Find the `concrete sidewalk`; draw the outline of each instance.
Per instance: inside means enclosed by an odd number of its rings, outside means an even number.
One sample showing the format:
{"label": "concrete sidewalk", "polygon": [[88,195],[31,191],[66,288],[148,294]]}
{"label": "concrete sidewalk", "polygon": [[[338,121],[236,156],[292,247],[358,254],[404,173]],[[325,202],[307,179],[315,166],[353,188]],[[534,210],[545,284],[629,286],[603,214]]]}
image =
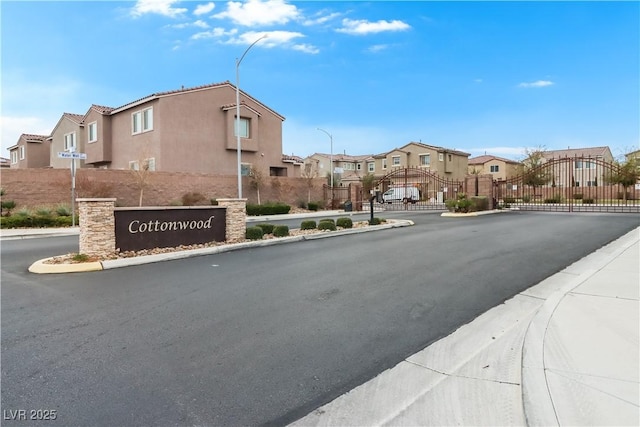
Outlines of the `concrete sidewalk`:
{"label": "concrete sidewalk", "polygon": [[446,426],[453,425],[480,426],[512,425],[551,426],[604,425],[640,425],[639,370],[639,347],[640,227],[502,304],[371,380],[293,423],[294,426],[372,426],[377,425]]}

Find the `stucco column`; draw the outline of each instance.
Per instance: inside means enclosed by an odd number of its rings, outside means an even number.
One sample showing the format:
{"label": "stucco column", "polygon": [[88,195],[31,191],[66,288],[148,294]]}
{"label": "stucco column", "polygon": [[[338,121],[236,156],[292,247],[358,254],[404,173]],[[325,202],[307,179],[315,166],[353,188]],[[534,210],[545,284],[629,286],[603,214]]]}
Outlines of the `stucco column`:
{"label": "stucco column", "polygon": [[103,257],[113,255],[116,249],[115,240],[115,222],[114,211],[116,198],[78,198],[79,218],[80,233],[79,240],[79,253],[91,256]]}
{"label": "stucco column", "polygon": [[240,242],[245,240],[246,232],[246,205],[247,199],[228,198],[230,199],[217,199],[219,207],[220,206],[226,207],[226,241],[230,243]]}

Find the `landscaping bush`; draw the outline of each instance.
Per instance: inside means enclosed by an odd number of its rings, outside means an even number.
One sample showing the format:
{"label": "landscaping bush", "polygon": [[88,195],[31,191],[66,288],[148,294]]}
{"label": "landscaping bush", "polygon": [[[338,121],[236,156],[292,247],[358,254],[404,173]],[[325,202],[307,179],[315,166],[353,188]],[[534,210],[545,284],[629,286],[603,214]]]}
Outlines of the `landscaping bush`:
{"label": "landscaping bush", "polygon": [[562,197],[559,195],[555,195],[554,197],[550,198],[545,198],[543,203],[554,204],[562,203]]}
{"label": "landscaping bush", "polygon": [[334,226],[335,224],[335,220],[331,218],[324,218],[320,220],[320,223],[324,222],[328,222],[333,224]]}
{"label": "landscaping bush", "polygon": [[246,239],[253,240],[261,240],[263,237],[264,233],[262,228],[256,226],[246,227],[246,233],[245,235]]}
{"label": "landscaping bush", "polygon": [[301,230],[309,230],[316,229],[317,225],[315,220],[306,220],[301,222]]}
{"label": "landscaping bush", "polygon": [[345,229],[354,227],[353,226],[353,222],[351,218],[343,217],[336,219],[336,226],[339,227],[345,228]]}
{"label": "landscaping bush", "polygon": [[582,204],[594,204],[595,200],[592,198],[585,198],[582,200]]}
{"label": "landscaping bush", "polygon": [[581,193],[576,193],[573,195],[573,199],[575,200],[579,200],[583,199],[583,194]]}
{"label": "landscaping bush", "polygon": [[268,224],[264,223],[266,224],[257,224],[256,226],[261,228],[262,229],[264,234],[272,234],[274,229],[275,225],[271,224]]}
{"label": "landscaping bush", "polygon": [[508,196],[503,198],[503,202],[506,204],[512,204],[516,202],[516,199],[517,198]]}
{"label": "landscaping bush", "polygon": [[210,204],[213,206],[218,206],[219,204],[216,198],[212,198],[210,201]]}
{"label": "landscaping bush", "polygon": [[318,203],[314,202],[309,202],[308,205],[308,209],[312,211],[318,211],[319,205]]}
{"label": "landscaping bush", "polygon": [[380,225],[382,223],[382,219],[378,218],[379,217],[375,217],[369,220],[369,225]]}
{"label": "landscaping bush", "polygon": [[11,215],[11,210],[13,210],[16,206],[16,205],[15,201],[10,200],[8,201],[3,201],[0,203],[1,207],[0,209],[2,214],[9,216]]}
{"label": "landscaping bush", "polygon": [[470,210],[475,212],[476,211],[483,211],[488,210],[489,204],[488,198],[485,196],[475,196],[470,199],[472,203]]}
{"label": "landscaping bush", "polygon": [[190,192],[182,195],[181,200],[183,206],[193,206],[206,200],[206,198],[200,193],[194,192]]}
{"label": "landscaping bush", "polygon": [[56,208],[56,214],[60,217],[64,217],[73,216],[69,207],[64,205],[61,205]]}
{"label": "landscaping bush", "polygon": [[320,221],[317,228],[320,230],[325,230],[336,231],[337,229],[335,223],[331,221]]}
{"label": "landscaping bush", "polygon": [[522,201],[525,203],[529,203],[531,201],[531,197],[528,195],[526,195],[522,197]]}
{"label": "landscaping bush", "polygon": [[251,216],[272,215],[284,214],[288,214],[291,208],[290,206],[282,203],[268,203],[260,205],[254,204],[247,204],[246,207],[247,215]]}
{"label": "landscaping bush", "polygon": [[273,231],[273,235],[276,237],[285,237],[289,235],[289,230],[288,226],[284,225],[279,225],[274,227]]}
{"label": "landscaping bush", "polygon": [[458,193],[456,200],[450,199],[445,201],[445,205],[449,211],[459,213],[468,213],[472,206],[473,202],[467,198],[465,193]]}
{"label": "landscaping bush", "polygon": [[307,203],[303,200],[298,200],[297,203],[297,207],[303,209],[307,209]]}

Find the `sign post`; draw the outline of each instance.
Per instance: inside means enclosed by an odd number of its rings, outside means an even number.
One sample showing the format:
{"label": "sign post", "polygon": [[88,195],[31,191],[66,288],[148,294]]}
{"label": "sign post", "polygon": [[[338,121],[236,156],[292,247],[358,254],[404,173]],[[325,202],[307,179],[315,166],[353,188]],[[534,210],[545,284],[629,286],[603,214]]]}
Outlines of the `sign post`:
{"label": "sign post", "polygon": [[76,159],[83,159],[83,160],[87,158],[86,153],[78,153],[74,151],[69,152],[58,152],[58,158],[62,158],[71,159],[71,200],[72,222],[72,226],[75,226],[75,204],[76,164]]}

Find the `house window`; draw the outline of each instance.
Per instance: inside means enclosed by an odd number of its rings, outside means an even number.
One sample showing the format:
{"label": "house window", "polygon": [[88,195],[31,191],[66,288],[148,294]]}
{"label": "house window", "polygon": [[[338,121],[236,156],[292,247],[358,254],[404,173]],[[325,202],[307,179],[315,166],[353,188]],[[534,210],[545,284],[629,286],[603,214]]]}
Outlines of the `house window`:
{"label": "house window", "polygon": [[452,160],[452,155],[450,154],[448,154],[448,161],[451,162]]}
{"label": "house window", "polygon": [[64,150],[67,151],[75,151],[76,149],[76,134],[77,133],[73,132],[64,135]]}
{"label": "house window", "polygon": [[24,160],[25,158],[25,146],[20,146],[19,149],[19,156],[20,160]]}
{"label": "house window", "polygon": [[421,154],[423,155],[419,155],[419,161],[421,166],[430,166],[430,154]]}
{"label": "house window", "polygon": [[132,113],[132,134],[137,134],[153,130],[153,108],[152,107]]}
{"label": "house window", "polygon": [[156,171],[155,158],[148,158],[144,160],[145,169],[149,171]]}
{"label": "house window", "polygon": [[595,180],[591,180],[593,181],[587,181],[587,186],[590,187],[597,187],[597,181]]}
{"label": "house window", "polygon": [[[241,138],[249,138],[250,120],[245,118],[240,118],[239,123],[236,122],[236,128],[239,124],[239,134]],[[236,130],[235,134],[236,138],[238,136],[238,132]]]}
{"label": "house window", "polygon": [[444,161],[444,155],[443,153],[439,153],[438,155],[439,161]]}
{"label": "house window", "polygon": [[399,166],[400,164],[400,156],[392,156],[392,165],[395,166]]}
{"label": "house window", "polygon": [[93,122],[88,125],[88,143],[92,143],[97,141],[97,122]]}
{"label": "house window", "polygon": [[495,172],[499,172],[499,165],[491,165],[490,168],[490,172],[495,173]]}
{"label": "house window", "polygon": [[140,169],[139,166],[139,162],[137,161],[130,161],[129,164],[129,169],[131,170],[138,171]]}
{"label": "house window", "polygon": [[386,159],[382,159],[382,169],[387,169],[387,159],[385,158]]}
{"label": "house window", "polygon": [[368,162],[367,164],[368,172],[374,172],[375,170],[375,163],[373,162]]}
{"label": "house window", "polygon": [[13,164],[17,164],[18,162],[18,152],[17,150],[13,150],[12,152],[11,150],[11,163]]}

